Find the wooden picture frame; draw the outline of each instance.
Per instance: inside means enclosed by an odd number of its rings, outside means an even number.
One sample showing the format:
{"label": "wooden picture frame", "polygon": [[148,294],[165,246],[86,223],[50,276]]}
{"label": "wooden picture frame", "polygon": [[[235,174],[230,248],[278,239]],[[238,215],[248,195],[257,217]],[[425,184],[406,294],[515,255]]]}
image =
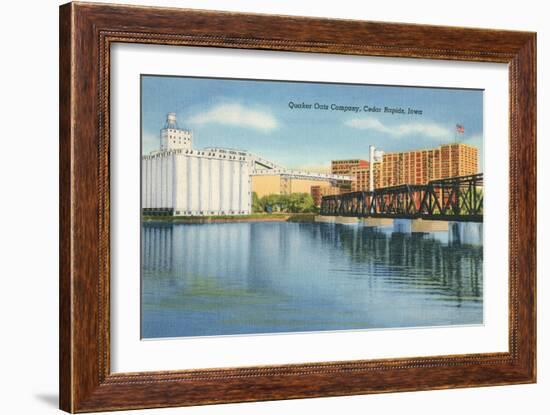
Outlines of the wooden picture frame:
{"label": "wooden picture frame", "polygon": [[[536,279],[536,34],[524,32],[233,13],[99,4],[70,3],[60,7],[60,393],[60,408],[69,412],[83,412],[283,399],[527,383],[536,381]],[[110,373],[110,288],[109,97],[110,46],[117,42],[247,49],[505,63],[509,65],[510,192],[509,283],[509,352],[375,360],[292,364],[273,366],[135,373]]]}

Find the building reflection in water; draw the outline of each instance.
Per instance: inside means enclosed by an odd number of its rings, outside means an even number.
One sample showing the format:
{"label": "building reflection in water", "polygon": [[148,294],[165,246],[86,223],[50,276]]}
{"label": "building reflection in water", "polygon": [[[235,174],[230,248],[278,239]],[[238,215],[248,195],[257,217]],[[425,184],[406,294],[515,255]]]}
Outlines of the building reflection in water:
{"label": "building reflection in water", "polygon": [[167,337],[205,335],[425,326],[436,325],[479,324],[483,322],[483,262],[482,229],[481,224],[452,226],[450,231],[425,234],[384,231],[364,227],[316,223],[233,223],[198,225],[176,224],[143,224],[142,232],[142,337]]}
{"label": "building reflection in water", "polygon": [[482,292],[483,248],[479,245],[464,245],[457,242],[456,238],[457,230],[454,230],[455,241],[446,242],[452,235],[439,232],[434,234],[381,232],[373,228],[342,226],[337,227],[328,225],[318,228],[319,237],[335,248],[340,250],[358,264],[367,264],[373,267],[380,265],[386,265],[390,274],[385,278],[385,283],[428,288],[427,293],[441,294],[442,290],[458,300],[458,307],[462,298],[481,300]]}

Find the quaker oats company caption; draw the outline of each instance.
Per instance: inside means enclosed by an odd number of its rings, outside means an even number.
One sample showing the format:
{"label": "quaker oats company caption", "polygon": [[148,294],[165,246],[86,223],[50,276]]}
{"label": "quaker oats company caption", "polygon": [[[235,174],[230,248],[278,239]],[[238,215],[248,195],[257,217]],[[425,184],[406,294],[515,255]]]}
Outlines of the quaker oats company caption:
{"label": "quaker oats company caption", "polygon": [[335,104],[311,103],[288,101],[288,107],[292,110],[311,110],[332,111],[349,112],[358,113],[362,112],[377,113],[386,113],[394,115],[398,114],[405,115],[422,115],[424,110],[410,107],[404,108],[399,106],[395,107],[371,105],[356,106]]}

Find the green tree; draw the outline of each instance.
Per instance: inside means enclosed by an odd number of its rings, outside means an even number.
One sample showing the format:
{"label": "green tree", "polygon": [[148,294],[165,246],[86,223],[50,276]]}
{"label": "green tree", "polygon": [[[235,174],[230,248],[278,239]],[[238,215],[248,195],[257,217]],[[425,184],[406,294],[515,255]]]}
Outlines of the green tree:
{"label": "green tree", "polygon": [[290,207],[290,211],[293,213],[305,213],[315,211],[314,201],[311,195],[307,193],[295,193],[290,195],[290,199],[289,203]]}
{"label": "green tree", "polygon": [[264,195],[260,200],[260,202],[264,210],[267,210],[275,212],[280,210],[280,202],[279,195],[275,194]]}
{"label": "green tree", "polygon": [[309,193],[294,193],[287,195],[271,194],[261,197],[258,202],[264,211],[269,206],[273,212],[300,213],[316,212],[317,208],[315,207],[313,199]]}
{"label": "green tree", "polygon": [[253,192],[252,195],[252,210],[255,214],[256,213],[264,212],[264,207],[265,207],[262,203],[261,199],[258,196],[256,192]]}

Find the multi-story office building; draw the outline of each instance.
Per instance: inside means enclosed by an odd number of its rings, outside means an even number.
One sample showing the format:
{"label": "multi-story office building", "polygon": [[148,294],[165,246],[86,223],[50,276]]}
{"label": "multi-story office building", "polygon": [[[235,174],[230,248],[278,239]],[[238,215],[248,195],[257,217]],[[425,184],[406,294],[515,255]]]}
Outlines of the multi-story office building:
{"label": "multi-story office building", "polygon": [[[368,168],[369,162],[365,160],[359,159],[347,159],[345,160],[332,160],[331,165],[331,173],[339,175],[347,175],[351,173],[353,169],[359,169]],[[351,182],[347,181],[338,181],[337,186],[343,191],[351,191]]]}
{"label": "multi-story office building", "polygon": [[[351,170],[350,174],[354,179],[351,183],[351,191],[368,190],[370,186],[370,164],[366,167],[361,167],[363,168],[356,167]],[[373,188],[378,188],[383,187],[382,182],[382,169],[383,163],[378,162],[373,164],[374,179],[373,182]]]}
{"label": "multi-story office building", "polygon": [[350,159],[346,160],[331,160],[331,172],[334,174],[345,174],[351,171],[351,169],[357,167],[361,168],[364,167],[368,167],[368,161],[360,159]]}
{"label": "multi-story office building", "polygon": [[[404,184],[424,184],[432,180],[474,174],[478,172],[478,151],[476,147],[461,143],[455,143],[438,146],[438,148],[403,152],[385,153],[380,161],[374,163],[373,167],[374,175],[373,188],[389,187]],[[351,185],[351,191],[369,190],[370,171],[368,163],[365,167],[353,167],[350,172],[354,179]]]}

